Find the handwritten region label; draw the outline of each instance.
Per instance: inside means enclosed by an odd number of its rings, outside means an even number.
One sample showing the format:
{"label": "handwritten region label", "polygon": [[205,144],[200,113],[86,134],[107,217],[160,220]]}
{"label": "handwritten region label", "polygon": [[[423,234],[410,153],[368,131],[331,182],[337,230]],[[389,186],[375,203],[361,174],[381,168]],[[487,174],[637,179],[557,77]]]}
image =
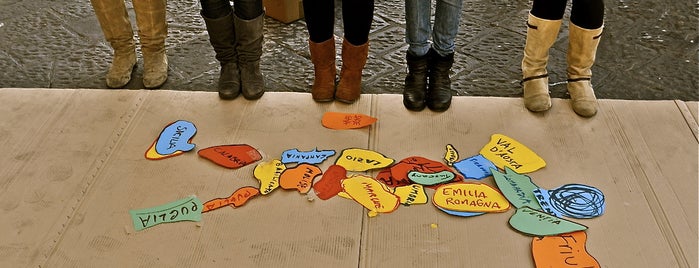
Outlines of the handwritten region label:
{"label": "handwritten region label", "polygon": [[444,158],[445,162],[448,166],[453,166],[453,165],[457,160],[458,162],[459,156],[458,151],[450,144],[447,144]]}
{"label": "handwritten region label", "polygon": [[532,181],[530,177],[526,175],[520,175],[508,167],[505,167],[505,173],[502,173],[492,168],[491,169],[494,179],[499,189],[515,208],[519,208],[527,206],[531,208],[539,210],[540,208],[539,203],[534,195],[534,190],[539,188]]}
{"label": "handwritten region label", "polygon": [[510,208],[510,203],[498,191],[486,184],[469,183],[461,182],[442,185],[436,189],[433,199],[433,204],[438,207],[448,210],[467,212],[503,212]]}
{"label": "handwritten region label", "polygon": [[491,136],[491,140],[481,149],[480,154],[492,162],[498,167],[503,168],[507,166],[520,174],[529,173],[544,167],[546,165],[545,161],[530,149],[517,141],[511,138],[501,134],[495,134]]}
{"label": "handwritten region label", "polygon": [[287,150],[282,153],[282,157],[281,162],[286,164],[291,163],[299,163],[318,164],[324,161],[329,157],[335,155],[336,152],[333,150],[328,150],[318,151],[317,148],[312,151],[302,152],[304,151],[298,151],[298,149],[293,149]]}
{"label": "handwritten region label", "polygon": [[396,187],[394,190],[394,194],[400,198],[400,203],[406,206],[409,206],[415,204],[425,204],[429,201],[427,195],[423,186],[419,184],[413,184],[406,186]]}
{"label": "handwritten region label", "polygon": [[279,187],[279,179],[282,173],[286,170],[286,166],[278,159],[271,160],[273,161],[259,163],[254,169],[253,174],[256,179],[260,181],[260,192],[262,195],[266,195],[270,193],[274,190]]}
{"label": "handwritten region label", "polygon": [[136,232],[163,223],[168,223],[182,221],[201,221],[202,202],[197,198],[194,196],[179,200],[152,208],[129,210]]}
{"label": "handwritten region label", "polygon": [[169,124],[162,130],[160,135],[146,151],[145,156],[147,159],[154,160],[158,160],[179,155],[195,148],[195,145],[190,143],[196,134],[197,130],[193,123],[183,120],[179,120]]}
{"label": "handwritten region label", "polygon": [[279,180],[280,186],[284,189],[295,189],[304,194],[308,192],[311,188],[313,183],[314,178],[322,174],[322,172],[320,168],[314,165],[306,164],[301,164],[292,168],[288,168],[280,175]]}
{"label": "handwritten region label", "polygon": [[596,259],[587,252],[586,245],[587,237],[585,231],[580,231],[556,236],[534,237],[532,243],[532,252],[536,267],[544,268],[545,267],[569,267],[592,268],[599,268],[600,265]]}
{"label": "handwritten region label", "polygon": [[598,189],[594,187],[580,184],[567,184],[552,190],[536,188],[533,192],[536,200],[545,212],[552,214],[558,217],[562,216],[581,219],[593,218],[602,215],[605,210],[605,199],[603,193]]}
{"label": "handwritten region label", "polygon": [[335,164],[342,166],[348,171],[354,171],[358,172],[387,167],[393,164],[394,160],[374,151],[357,148],[350,148],[342,151],[341,155],[337,159]]}
{"label": "handwritten region label", "polygon": [[356,175],[343,180],[342,181],[342,185],[344,192],[348,194],[351,198],[369,210],[368,216],[372,217],[375,216],[379,213],[389,213],[396,210],[400,204],[400,198],[388,190],[386,186],[372,178],[360,175]]}
{"label": "handwritten region label", "polygon": [[319,181],[316,182],[313,186],[314,191],[319,198],[323,200],[326,200],[342,192],[342,188],[341,181],[347,178],[347,171],[342,166],[336,165],[331,165],[324,173]]}
{"label": "handwritten region label", "polygon": [[236,169],[255,162],[262,159],[261,154],[254,148],[246,144],[237,144],[235,145],[224,145],[209,147],[198,151],[198,154],[202,157],[207,159],[219,165],[227,168]]}
{"label": "handwritten region label", "polygon": [[376,122],[378,120],[375,118],[367,115],[354,113],[346,113],[330,112],[326,112],[323,116],[321,120],[322,125],[327,128],[340,130],[347,129],[351,129],[362,128],[370,125]]}
{"label": "handwritten region label", "polygon": [[439,207],[437,207],[439,210],[453,216],[466,217],[472,217],[482,215],[486,213],[484,212],[466,212],[449,210]]}
{"label": "handwritten region label", "polygon": [[217,209],[227,206],[230,206],[234,208],[239,207],[243,205],[250,199],[260,194],[260,191],[256,188],[247,186],[238,189],[232,193],[229,197],[223,198],[218,198],[210,200],[204,203],[202,213],[203,213]]}
{"label": "handwritten region label", "polygon": [[490,161],[481,155],[473,156],[457,162],[453,164],[454,168],[465,177],[479,180],[488,177],[492,175],[491,168],[496,169],[498,168]]}
{"label": "handwritten region label", "polygon": [[513,228],[525,234],[533,236],[548,236],[587,230],[586,226],[570,221],[553,216],[542,211],[535,210],[528,207],[521,207],[523,208],[518,208],[514,215],[510,218],[509,223]]}
{"label": "handwritten region label", "polygon": [[[388,169],[388,172],[385,170],[380,171],[376,179],[392,187],[404,186],[412,183],[408,177],[408,172],[415,171],[427,174],[432,173],[438,173],[444,171],[452,172],[451,168],[440,162],[417,156],[412,156],[402,160]],[[463,181],[464,179],[461,175],[455,174],[453,181]]]}
{"label": "handwritten region label", "polygon": [[435,173],[424,173],[417,171],[411,171],[407,174],[409,179],[413,182],[423,185],[434,185],[442,183],[452,181],[456,175],[452,172],[448,171],[443,171]]}

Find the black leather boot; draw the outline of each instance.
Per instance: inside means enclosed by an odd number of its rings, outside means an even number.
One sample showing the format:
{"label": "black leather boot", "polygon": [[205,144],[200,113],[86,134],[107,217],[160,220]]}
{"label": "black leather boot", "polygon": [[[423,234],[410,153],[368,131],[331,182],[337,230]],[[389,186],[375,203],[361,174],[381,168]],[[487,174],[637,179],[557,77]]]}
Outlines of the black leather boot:
{"label": "black leather boot", "polygon": [[405,79],[405,82],[403,94],[403,101],[404,105],[408,110],[417,111],[423,110],[426,106],[427,83],[428,69],[428,54],[421,56],[416,56],[409,52],[408,51],[406,56],[408,68],[408,73]]}
{"label": "black leather boot", "polygon": [[454,60],[454,53],[444,56],[440,56],[437,52],[432,49],[428,52],[429,58],[428,64],[429,70],[429,78],[427,102],[427,106],[430,110],[438,112],[446,111],[450,106],[452,97],[451,86],[451,81],[449,76]]}
{"label": "black leather boot", "polygon": [[233,16],[232,10],[229,14],[223,17],[214,19],[208,18],[202,14],[209,36],[210,42],[216,54],[216,59],[220,62],[221,68],[218,83],[218,91],[220,99],[229,100],[234,99],[239,96],[241,91],[240,72],[238,64],[237,53],[235,48],[237,44],[236,40]]}

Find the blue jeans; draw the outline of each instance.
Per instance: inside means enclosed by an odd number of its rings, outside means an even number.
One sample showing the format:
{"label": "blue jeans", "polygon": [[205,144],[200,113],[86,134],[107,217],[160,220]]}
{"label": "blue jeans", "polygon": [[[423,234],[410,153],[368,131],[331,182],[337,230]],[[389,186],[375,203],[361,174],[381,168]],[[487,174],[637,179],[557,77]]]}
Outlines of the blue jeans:
{"label": "blue jeans", "polygon": [[417,56],[423,56],[429,51],[430,47],[429,37],[432,35],[432,47],[440,56],[445,56],[454,53],[455,49],[455,39],[457,35],[463,0],[436,0],[435,15],[434,26],[431,26],[431,0],[405,0],[406,22],[406,41],[409,45],[408,51]]}

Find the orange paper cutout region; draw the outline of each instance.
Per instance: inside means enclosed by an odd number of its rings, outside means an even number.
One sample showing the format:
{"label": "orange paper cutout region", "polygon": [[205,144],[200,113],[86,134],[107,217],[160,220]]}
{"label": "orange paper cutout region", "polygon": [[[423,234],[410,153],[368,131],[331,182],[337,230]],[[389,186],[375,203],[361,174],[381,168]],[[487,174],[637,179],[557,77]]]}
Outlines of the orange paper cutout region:
{"label": "orange paper cutout region", "polygon": [[155,149],[156,143],[157,143],[157,139],[156,139],[145,153],[145,158],[151,160],[159,160],[163,159],[180,155],[184,153],[183,151],[175,151],[174,153],[166,155],[162,155],[158,153]]}
{"label": "orange paper cutout region", "polygon": [[510,205],[508,200],[494,188],[486,184],[460,182],[442,185],[436,189],[434,196],[432,200],[435,206],[448,210],[466,212],[502,212],[509,209]]}
{"label": "orange paper cutout region", "polygon": [[260,163],[254,168],[253,174],[256,179],[260,181],[260,191],[262,195],[266,195],[274,190],[279,187],[279,179],[282,173],[286,170],[286,166],[278,159],[271,160],[273,161]]}
{"label": "orange paper cutout region", "polygon": [[368,216],[372,217],[375,216],[379,213],[389,213],[395,211],[400,204],[400,198],[396,195],[392,193],[389,188],[373,178],[361,175],[356,175],[343,180],[341,181],[344,192],[348,194],[351,198],[369,210]]}
{"label": "orange paper cutout region", "polygon": [[529,173],[545,167],[546,164],[544,160],[529,148],[517,141],[511,138],[501,134],[493,134],[489,143],[488,143],[481,149],[480,154],[501,169],[502,169],[506,166],[517,172],[519,174]]}
{"label": "orange paper cutout region", "polygon": [[600,265],[596,259],[586,251],[586,243],[587,237],[585,231],[579,231],[555,236],[534,237],[532,243],[532,252],[534,259],[537,268],[562,267],[572,267],[599,268]]}
{"label": "orange paper cutout region", "polygon": [[[426,174],[438,173],[444,171],[448,171],[454,173],[456,177],[450,182],[459,182],[464,181],[464,177],[462,175],[453,172],[451,168],[440,162],[417,156],[413,156],[404,159],[389,168],[390,173],[385,173],[385,170],[381,171],[377,176],[378,180],[383,182],[392,187],[404,186],[412,184],[411,180],[409,179],[408,174],[410,171],[414,171]],[[432,187],[427,186],[432,189],[438,185],[436,185]]]}
{"label": "orange paper cutout region", "polygon": [[322,172],[320,168],[314,165],[308,164],[301,164],[297,166],[292,168],[287,168],[280,176],[279,180],[280,186],[284,189],[297,189],[300,193],[305,194],[311,189],[314,178],[322,174]]}
{"label": "orange paper cutout region", "polygon": [[326,112],[323,116],[321,121],[323,126],[327,128],[339,130],[350,129],[362,128],[370,125],[376,122],[377,118],[362,114],[345,113],[331,112]]}
{"label": "orange paper cutout region", "polygon": [[253,187],[248,186],[237,189],[230,197],[224,198],[219,198],[213,199],[204,203],[202,213],[203,213],[227,206],[231,206],[235,208],[244,205],[247,201],[256,196],[260,194],[259,190]]}
{"label": "orange paper cutout region", "polygon": [[238,144],[236,145],[223,145],[210,147],[199,150],[198,153],[201,157],[205,158],[219,165],[227,168],[236,169],[255,162],[262,159],[261,154],[254,148],[246,144]]}
{"label": "orange paper cutout region", "polygon": [[399,196],[401,204],[408,206],[415,204],[425,204],[428,202],[428,198],[423,186],[419,184],[412,184],[407,186],[396,187],[394,190],[395,195]]}
{"label": "orange paper cutout region", "polygon": [[336,160],[335,164],[344,167],[348,171],[354,171],[358,172],[387,167],[394,163],[394,160],[374,151],[357,148],[350,148],[342,151],[341,155]]}
{"label": "orange paper cutout region", "polygon": [[325,200],[329,199],[341,192],[342,192],[342,186],[341,181],[347,177],[347,172],[344,167],[337,165],[331,165],[324,173],[319,181],[318,181],[312,186],[316,194],[320,199]]}

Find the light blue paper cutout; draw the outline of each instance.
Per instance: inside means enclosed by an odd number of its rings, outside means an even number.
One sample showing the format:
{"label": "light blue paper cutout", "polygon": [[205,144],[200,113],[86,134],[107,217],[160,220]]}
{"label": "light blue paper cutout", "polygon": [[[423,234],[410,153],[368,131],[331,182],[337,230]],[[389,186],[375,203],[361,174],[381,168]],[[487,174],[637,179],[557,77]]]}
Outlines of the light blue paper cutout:
{"label": "light blue paper cutout", "polygon": [[581,219],[593,218],[602,215],[605,209],[605,201],[603,193],[598,189],[594,187],[580,184],[567,184],[555,189],[549,190],[538,188],[533,191],[536,198],[539,204],[545,212],[560,217],[564,216],[567,217]]}
{"label": "light blue paper cutout", "polygon": [[317,148],[312,151],[308,151],[304,152],[297,149],[293,149],[287,150],[282,153],[282,157],[281,162],[285,164],[292,163],[299,163],[318,164],[324,161],[331,156],[335,155],[336,151],[332,150],[326,150],[318,151]]}
{"label": "light blue paper cutout", "polygon": [[490,168],[497,169],[497,167],[489,160],[482,156],[483,155],[478,154],[478,155],[470,157],[454,163],[453,167],[466,178],[479,180],[487,177],[492,175]]}
{"label": "light blue paper cutout", "polygon": [[434,207],[436,207],[442,211],[450,215],[462,217],[470,217],[477,216],[485,214],[485,212],[466,212],[449,210],[436,206]]}
{"label": "light blue paper cutout", "polygon": [[196,134],[197,130],[193,123],[182,120],[178,120],[165,127],[158,138],[155,147],[156,152],[161,155],[169,155],[181,150],[184,152],[189,151],[195,148],[195,144],[189,143],[192,137]]}

